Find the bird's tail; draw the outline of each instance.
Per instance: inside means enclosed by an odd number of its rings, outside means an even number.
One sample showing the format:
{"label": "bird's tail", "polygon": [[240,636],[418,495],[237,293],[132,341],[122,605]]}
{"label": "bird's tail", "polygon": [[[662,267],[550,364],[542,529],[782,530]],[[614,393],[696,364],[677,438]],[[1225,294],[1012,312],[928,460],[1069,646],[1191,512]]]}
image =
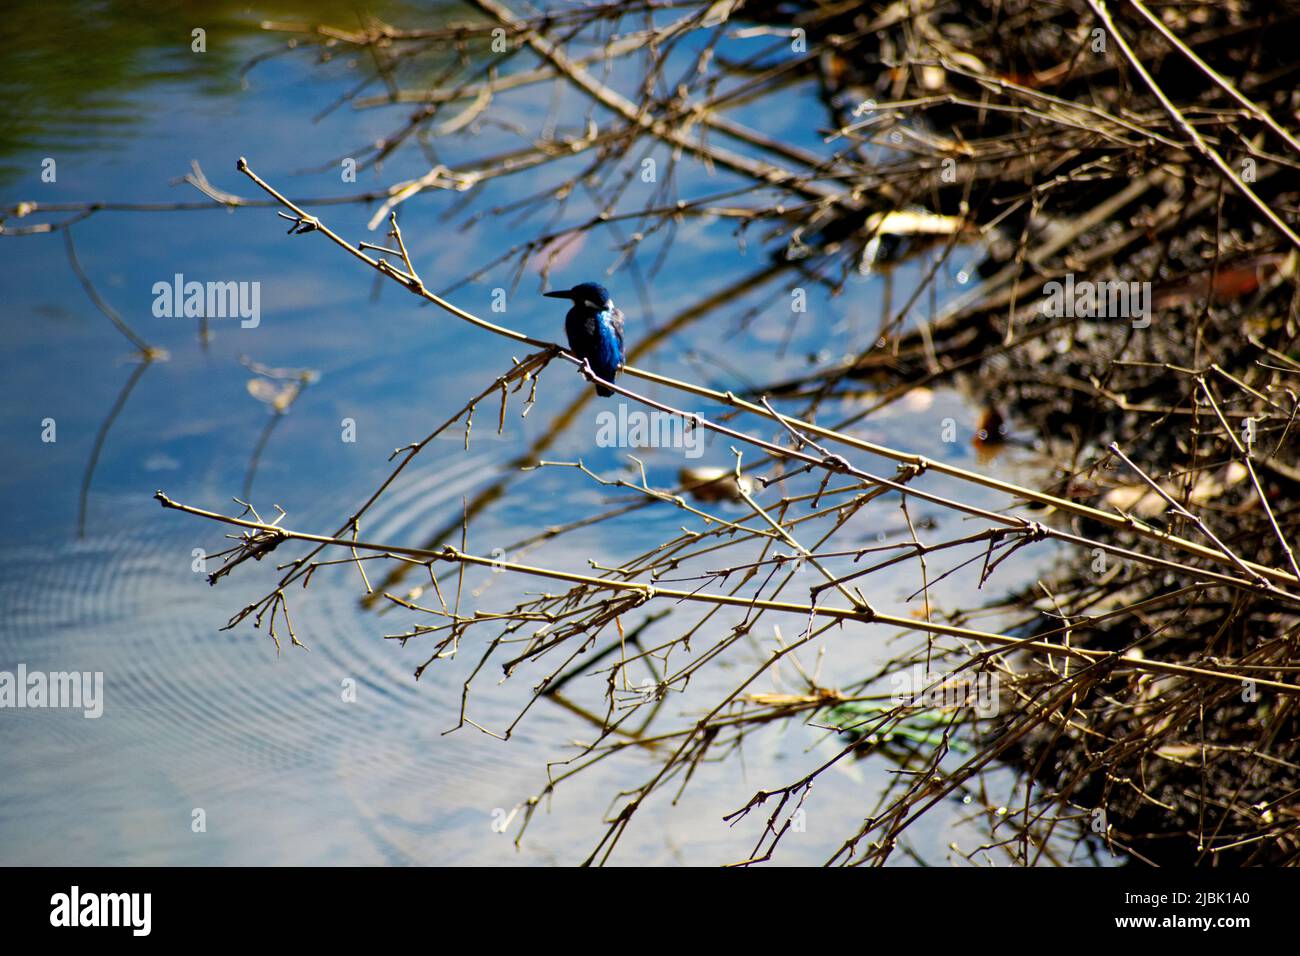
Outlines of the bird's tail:
{"label": "bird's tail", "polygon": [[609,397],[615,394],[614,391],[604,386],[598,385],[596,387],[596,392],[599,397]]}

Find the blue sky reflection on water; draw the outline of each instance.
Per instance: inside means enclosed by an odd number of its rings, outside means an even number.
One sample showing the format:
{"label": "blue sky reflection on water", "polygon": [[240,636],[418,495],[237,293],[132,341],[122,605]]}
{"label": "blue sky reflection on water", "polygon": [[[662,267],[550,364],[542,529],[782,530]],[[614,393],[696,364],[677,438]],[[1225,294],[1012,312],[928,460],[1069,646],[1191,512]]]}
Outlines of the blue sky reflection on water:
{"label": "blue sky reflection on water", "polygon": [[[157,507],[154,489],[199,507],[225,510],[239,488],[268,409],[249,395],[242,359],[321,373],[277,427],[257,473],[253,501],[266,515],[282,504],[294,528],[328,532],[389,473],[388,453],[422,436],[508,366],[519,350],[386,286],[316,235],[290,239],[272,210],[99,214],[73,228],[81,264],[99,291],[144,339],[171,356],[146,368],[109,434],[94,476],[85,539],[76,538],[78,487],[97,431],[135,367],[131,346],[90,303],[69,267],[60,235],[5,238],[1,491],[12,505],[0,559],[0,667],[105,672],[105,715],[97,721],[59,710],[0,712],[0,862],[9,864],[576,863],[593,847],[613,792],[641,781],[649,765],[634,755],[566,782],[518,851],[491,827],[494,813],[536,792],[551,761],[591,728],[559,706],[536,705],[507,744],[455,725],[462,681],[479,652],[412,678],[423,648],[382,640],[408,624],[360,607],[355,569],[327,569],[295,606],[296,629],[311,650],[276,652],[261,631],[218,627],[272,583],[271,568],[247,566],[212,589],[191,568],[193,548],[219,549],[220,529]],[[194,201],[200,194],[173,181],[196,159],[215,186],[251,198],[255,188],[233,168],[239,155],[291,197],[343,195],[421,175],[428,165],[408,148],[352,185],[339,182],[336,159],[392,130],[407,110],[336,111],[316,124],[310,119],[357,79],[342,62],[316,66],[306,54],[269,59],[250,72],[246,88],[178,70],[175,51],[156,45],[134,53],[159,76],[111,99],[131,116],[128,129],[89,128],[57,149],[58,183],[40,182],[40,136],[6,155],[5,201]],[[809,353],[861,350],[879,322],[880,281],[871,277],[834,300],[810,287],[809,308],[784,351],[790,307],[781,281],[726,305],[656,350],[640,365],[723,388],[783,378],[807,367]],[[759,789],[789,781],[833,751],[818,732],[797,726],[758,735],[741,760],[704,765],[676,809],[655,798],[625,836],[614,863],[719,863],[747,855],[758,820],[729,829],[720,819]],[[368,538],[422,545],[588,386],[556,362],[526,420],[513,410],[497,437],[494,407],[479,418],[469,452],[457,433],[433,444],[368,518]],[[606,280],[628,316],[630,345],[702,296],[765,266],[768,248],[755,236],[739,257],[731,222],[688,218],[651,290],[650,319],[626,269]],[[549,224],[488,216],[465,229],[456,194],[432,191],[400,207],[405,241],[432,288],[448,285]],[[480,553],[601,507],[613,497],[571,469],[545,468],[515,476],[514,493],[476,518],[469,544]],[[218,318],[209,348],[200,347],[193,320],[154,318],[152,286],[179,273],[187,279],[261,282],[261,323],[253,330]],[[866,760],[825,778],[805,838],[783,844],[779,863],[820,863],[854,825],[890,767]],[[672,535],[683,515],[654,509],[548,545],[547,562],[583,571],[589,558],[615,563]],[[454,293],[457,304],[536,337],[560,337],[563,311],[528,271],[501,314],[491,314],[491,289],[512,286],[510,265]],[[860,435],[910,448],[947,415],[969,436],[977,412],[955,393],[940,393],[929,410],[895,407],[857,427]],[[770,135],[815,146],[807,115],[822,108],[806,89],[793,88],[776,103],[734,114]],[[598,405],[589,402],[546,457],[627,475],[625,452],[593,445]],[[531,671],[498,686],[488,679],[472,698],[475,720],[501,727],[527,702]],[[592,233],[551,282],[558,287],[598,278],[617,256],[609,233]],[[497,118],[524,120],[559,103],[558,115],[584,117],[588,104],[547,84],[508,98]],[[519,145],[512,133],[486,124],[437,148],[451,166]],[[565,180],[572,166],[493,181],[472,208],[488,210]],[[920,853],[942,862],[963,808],[941,808],[912,838]],[[672,705],[687,714],[760,657],[760,641]],[[856,635],[834,667],[846,681],[878,659],[888,634]],[[364,228],[375,207],[343,205],[315,209],[342,236],[383,241]],[[676,169],[682,195],[724,190],[736,180],[686,161]],[[877,579],[879,607],[906,614],[914,576]],[[225,31],[229,69],[275,41],[260,35]],[[654,449],[643,455],[652,483],[672,485],[681,453]],[[494,606],[537,585],[505,577],[486,581]],[[730,466],[730,449],[713,440],[697,464]],[[1006,563],[1004,581],[1019,582],[1033,567],[1019,556]],[[578,194],[563,221],[582,221],[592,206]],[[941,449],[951,462],[973,455],[966,440]],[[899,269],[895,289],[908,289],[920,266]],[[57,442],[39,441],[44,418],[57,421]],[[874,541],[880,527],[852,529],[848,541]],[[339,699],[342,680],[357,681],[356,703]],[[356,421],[356,443],[339,440],[342,420]],[[194,809],[205,811],[207,832],[191,832]],[[967,500],[999,506],[997,498],[966,492]],[[1022,468],[1014,451],[995,467]]]}

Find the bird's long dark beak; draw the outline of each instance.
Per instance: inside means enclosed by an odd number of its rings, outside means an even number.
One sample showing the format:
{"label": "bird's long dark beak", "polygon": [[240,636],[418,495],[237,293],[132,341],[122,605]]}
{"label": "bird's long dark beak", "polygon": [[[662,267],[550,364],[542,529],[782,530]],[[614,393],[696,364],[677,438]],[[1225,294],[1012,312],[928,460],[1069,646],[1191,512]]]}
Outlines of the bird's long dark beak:
{"label": "bird's long dark beak", "polygon": [[561,291],[555,291],[547,292],[543,294],[546,297],[569,299],[573,299],[572,290],[565,290]]}

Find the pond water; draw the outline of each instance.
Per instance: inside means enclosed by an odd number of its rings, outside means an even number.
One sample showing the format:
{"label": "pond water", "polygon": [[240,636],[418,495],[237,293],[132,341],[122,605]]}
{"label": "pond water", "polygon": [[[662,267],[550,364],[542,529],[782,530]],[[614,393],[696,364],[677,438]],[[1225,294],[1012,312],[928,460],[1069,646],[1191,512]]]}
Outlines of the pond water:
{"label": "pond water", "polygon": [[[132,345],[92,303],[70,265],[64,233],[3,237],[2,484],[8,519],[0,554],[0,670],[103,672],[104,715],[49,709],[0,709],[0,864],[575,864],[594,848],[615,793],[645,780],[652,758],[634,749],[564,783],[517,847],[492,824],[545,784],[548,761],[565,759],[593,729],[580,713],[547,701],[534,705],[507,742],[457,724],[462,682],[481,654],[481,643],[414,678],[429,648],[383,638],[410,626],[409,616],[365,603],[355,567],[327,568],[293,604],[295,630],[309,648],[277,651],[262,630],[220,627],[274,584],[274,569],[250,562],[212,588],[195,569],[195,549],[216,553],[226,529],[157,506],[155,489],[193,506],[229,512],[268,419],[268,406],[249,393],[249,362],[318,373],[265,442],[250,494],[264,516],[282,505],[295,529],[328,534],[389,474],[389,453],[423,436],[524,353],[389,286],[318,236],[292,237],[271,209],[100,212],[71,227],[79,264],[98,293],[144,341],[168,354],[141,371]],[[423,174],[429,164],[414,147],[344,184],[338,160],[393,130],[410,109],[322,111],[359,80],[344,58],[323,65],[301,52],[259,62],[241,83],[240,66],[283,41],[256,28],[258,20],[356,22],[351,4],[98,4],[77,18],[48,17],[40,3],[9,4],[0,51],[6,107],[0,150],[2,204],[199,202],[201,194],[176,181],[196,159],[215,187],[253,199],[256,189],[234,169],[239,155],[290,197],[345,196]],[[783,379],[822,359],[865,349],[881,317],[882,280],[863,277],[837,298],[810,287],[808,311],[791,327],[787,278],[742,288],[742,279],[768,268],[768,248],[754,236],[742,255],[728,220],[687,218],[660,270],[642,286],[627,267],[604,277],[618,256],[611,232],[589,234],[558,262],[553,286],[601,278],[627,314],[632,347],[703,297],[736,285],[741,291],[637,358],[641,367],[727,389]],[[629,498],[564,467],[521,472],[510,464],[590,390],[568,367],[555,362],[527,419],[511,411],[499,436],[492,405],[465,451],[459,429],[424,452],[366,518],[365,538],[416,547],[458,539],[462,506],[504,479],[508,490],[475,513],[469,550],[484,554]],[[658,793],[630,827],[610,862],[717,864],[747,857],[761,821],[723,822],[755,792],[788,783],[836,750],[826,733],[794,723],[767,727],[730,759],[703,765],[678,801]],[[446,288],[548,225],[547,217],[485,216],[466,228],[461,196],[438,190],[401,206],[404,239],[431,288]],[[783,843],[776,863],[822,863],[870,810],[894,765],[869,758],[822,777],[804,831]],[[854,428],[868,439],[971,465],[978,407],[957,392],[938,392],[929,406],[893,405]],[[619,562],[677,533],[682,512],[652,508],[547,543],[546,564],[574,571]],[[458,305],[535,337],[560,338],[563,307],[545,298],[535,265],[515,288],[509,263],[450,295]],[[155,284],[185,280],[259,283],[259,322],[214,319],[205,343],[194,320],[155,316]],[[577,95],[543,84],[438,151],[449,166],[519,144],[507,125],[553,107],[585,115]],[[600,404],[587,398],[549,440],[547,459],[584,462],[599,474],[631,476],[625,450],[594,443]],[[941,864],[981,840],[973,807],[940,807],[908,836],[916,859]],[[758,635],[666,704],[675,716],[698,714],[771,650],[771,635]],[[816,145],[813,91],[795,86],[780,99],[733,114],[771,136]],[[890,656],[896,635],[862,627],[833,636],[823,681],[853,681]],[[474,722],[499,732],[529,702],[529,672],[498,684],[496,670],[471,696]],[[728,444],[710,440],[692,462],[670,448],[642,454],[652,484],[670,488],[681,465],[731,466]],[[562,167],[491,182],[471,209],[501,207],[572,174]],[[877,609],[910,614],[918,575],[909,564],[871,580]],[[492,575],[477,578],[466,608],[505,606],[537,582]],[[899,533],[904,519],[894,506],[867,513],[845,533],[848,547]],[[312,207],[342,236],[384,242],[365,228],[374,205]],[[372,12],[402,25],[467,18],[460,7],[377,5]],[[725,189],[732,179],[685,160],[675,172],[683,196]],[[946,607],[979,600],[970,575],[953,576],[930,594]],[[1038,463],[1012,446],[988,467],[1032,483]],[[1045,550],[1010,560],[994,583],[1009,588],[1031,577]],[[80,492],[105,420],[110,420],[94,465],[79,536]],[[953,516],[918,507],[940,535],[962,526]],[[999,496],[963,488],[966,501],[1003,508]],[[936,422],[954,420],[960,440],[941,445]],[[906,291],[924,266],[898,269],[894,287]],[[191,52],[191,29],[207,25],[207,53]],[[598,703],[602,677],[577,694]],[[505,312],[492,311],[496,288],[507,289]]]}

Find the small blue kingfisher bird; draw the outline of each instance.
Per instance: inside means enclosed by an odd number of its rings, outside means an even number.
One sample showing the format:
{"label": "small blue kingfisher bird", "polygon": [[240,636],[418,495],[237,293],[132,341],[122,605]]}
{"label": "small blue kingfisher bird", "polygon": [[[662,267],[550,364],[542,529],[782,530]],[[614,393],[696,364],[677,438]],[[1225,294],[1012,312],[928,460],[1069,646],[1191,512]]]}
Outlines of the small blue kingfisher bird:
{"label": "small blue kingfisher bird", "polygon": [[[578,358],[586,361],[597,376],[612,383],[624,361],[623,314],[614,304],[608,291],[601,285],[594,283],[582,283],[569,290],[546,292],[544,296],[571,300],[573,304],[566,317],[565,327],[571,352]],[[615,394],[607,387],[596,385],[596,393],[603,398]]]}

